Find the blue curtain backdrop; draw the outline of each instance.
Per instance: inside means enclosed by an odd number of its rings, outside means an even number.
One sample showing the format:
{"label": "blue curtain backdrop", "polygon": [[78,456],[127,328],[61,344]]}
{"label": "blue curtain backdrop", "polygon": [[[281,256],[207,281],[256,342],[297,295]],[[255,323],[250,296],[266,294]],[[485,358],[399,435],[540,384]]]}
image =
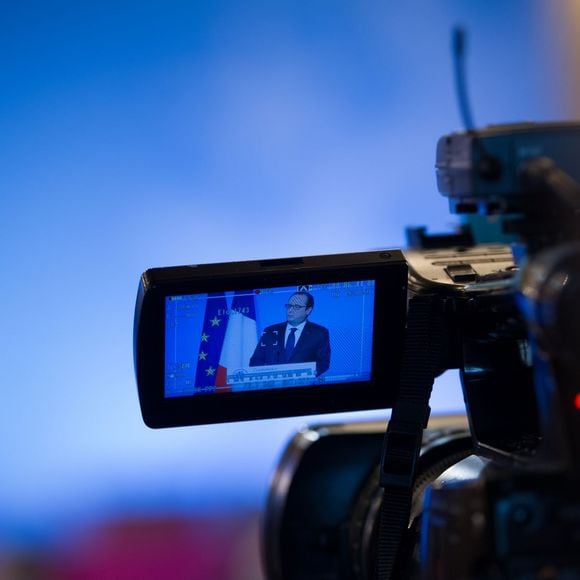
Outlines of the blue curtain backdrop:
{"label": "blue curtain backdrop", "polygon": [[[468,78],[476,123],[566,119],[561,39],[544,2],[491,1],[487,2],[282,1],[48,2],[24,1],[3,4],[0,22],[0,221],[2,396],[0,407],[0,545],[31,545],[84,522],[133,513],[225,511],[263,506],[269,475],[287,437],[306,420],[296,419],[159,431],[145,429],[140,416],[132,366],[132,330],[135,295],[141,271],[155,266],[353,251],[402,245],[405,225],[424,225],[441,232],[455,221],[434,186],[434,157],[436,138],[461,126],[452,83],[450,30],[460,22],[469,30]],[[434,405],[437,410],[461,409],[461,400],[454,375],[437,385]]]}

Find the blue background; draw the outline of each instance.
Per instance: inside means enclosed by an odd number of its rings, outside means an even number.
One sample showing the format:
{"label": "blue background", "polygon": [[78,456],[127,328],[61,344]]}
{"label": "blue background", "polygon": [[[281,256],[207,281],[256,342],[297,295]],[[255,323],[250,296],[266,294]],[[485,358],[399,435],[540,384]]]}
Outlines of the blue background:
{"label": "blue background", "polygon": [[[436,138],[460,126],[452,83],[449,30],[459,21],[470,30],[468,78],[476,123],[561,119],[569,117],[565,36],[554,3],[493,0],[486,2],[283,1],[277,2],[114,1],[85,2],[24,0],[3,5],[0,23],[0,222],[2,397],[0,405],[0,547],[41,545],[86,523],[131,514],[222,512],[263,506],[269,476],[286,440],[304,418],[151,432],[143,425],[139,412],[132,365],[132,322],[137,283],[142,270],[156,266],[341,252],[402,245],[405,225],[427,225],[441,232],[455,221],[435,189],[433,164]],[[455,375],[447,375],[435,388],[433,408],[443,410],[462,408]]]}

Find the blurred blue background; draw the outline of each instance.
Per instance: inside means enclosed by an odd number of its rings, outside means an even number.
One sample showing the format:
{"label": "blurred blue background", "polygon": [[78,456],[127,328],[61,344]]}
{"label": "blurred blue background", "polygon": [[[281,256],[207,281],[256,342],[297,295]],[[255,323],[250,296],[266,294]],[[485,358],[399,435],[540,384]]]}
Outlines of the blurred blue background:
{"label": "blurred blue background", "polygon": [[[403,245],[405,225],[428,225],[431,231],[446,231],[455,220],[434,187],[434,154],[437,137],[461,127],[452,80],[451,27],[461,22],[469,31],[468,79],[476,123],[567,119],[573,110],[567,78],[566,4],[494,0],[482,3],[441,0],[437,2],[261,1],[74,2],[3,2],[0,23],[0,220],[2,396],[0,407],[0,550],[9,551],[50,546],[54,539],[90,523],[135,515],[221,513],[262,509],[270,473],[287,439],[305,418],[160,431],[147,430],[140,418],[132,365],[132,329],[135,294],[141,271],[154,266],[352,251]],[[449,375],[436,386],[434,407],[440,411],[462,409],[455,375]]]}

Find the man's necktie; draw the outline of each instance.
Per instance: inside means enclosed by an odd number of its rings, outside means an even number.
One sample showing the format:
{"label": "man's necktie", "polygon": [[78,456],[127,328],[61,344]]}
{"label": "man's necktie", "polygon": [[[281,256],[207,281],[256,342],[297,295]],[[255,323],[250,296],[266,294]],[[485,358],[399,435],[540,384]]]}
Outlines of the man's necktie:
{"label": "man's necktie", "polygon": [[292,328],[288,337],[287,340],[285,348],[285,361],[288,362],[291,356],[295,346],[295,334],[297,329],[296,328]]}

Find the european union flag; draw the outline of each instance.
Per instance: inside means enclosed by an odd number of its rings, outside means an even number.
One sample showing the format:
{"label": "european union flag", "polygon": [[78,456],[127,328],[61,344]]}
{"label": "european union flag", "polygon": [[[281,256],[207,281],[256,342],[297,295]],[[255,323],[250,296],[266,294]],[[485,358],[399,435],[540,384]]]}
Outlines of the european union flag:
{"label": "european union flag", "polygon": [[219,365],[228,319],[228,310],[225,296],[223,292],[209,293],[207,299],[203,325],[199,345],[195,383],[195,392],[214,392]]}

